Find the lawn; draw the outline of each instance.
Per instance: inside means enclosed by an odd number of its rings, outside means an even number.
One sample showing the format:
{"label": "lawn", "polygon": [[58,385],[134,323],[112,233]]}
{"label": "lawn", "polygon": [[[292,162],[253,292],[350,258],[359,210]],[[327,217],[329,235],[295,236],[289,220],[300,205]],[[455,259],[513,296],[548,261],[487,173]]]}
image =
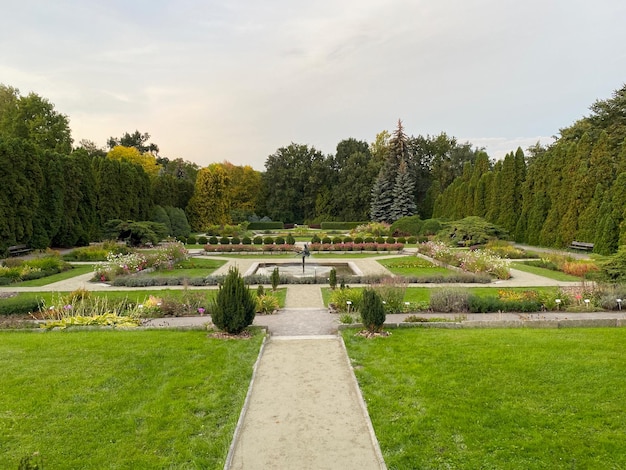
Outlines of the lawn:
{"label": "lawn", "polygon": [[40,287],[88,273],[93,272],[94,268],[94,264],[82,264],[80,265],[74,265],[72,269],[41,278],[11,284],[11,287]]}
{"label": "lawn", "polygon": [[0,333],[0,368],[3,372],[0,391],[0,468],[18,468],[19,460],[38,451],[47,469],[99,468],[222,468],[246,393],[262,338],[258,333],[250,340],[221,340],[208,338],[205,331],[160,331],[84,331],[41,333]]}
{"label": "lawn", "polygon": [[456,273],[453,270],[438,266],[429,261],[419,257],[413,256],[403,256],[405,257],[382,259],[377,261],[378,263],[390,270],[395,275],[419,277],[420,276],[443,275],[451,275]]}
{"label": "lawn", "polygon": [[211,275],[215,270],[224,265],[228,261],[220,259],[190,258],[188,259],[177,263],[173,269],[158,270],[145,273],[140,273],[137,275],[156,277],[188,278],[205,277]]}
{"label": "lawn", "polygon": [[581,278],[558,271],[553,270],[539,267],[532,266],[522,262],[513,262],[510,266],[511,268],[545,277],[551,279],[559,281],[580,281]]}
{"label": "lawn", "polygon": [[538,330],[534,329],[462,330],[419,329],[393,330],[393,336],[371,340],[355,335],[355,330],[344,330],[343,336],[389,469],[440,469],[444,468],[519,469],[614,469],[626,467],[626,406],[623,393],[626,388],[626,329],[582,329]]}

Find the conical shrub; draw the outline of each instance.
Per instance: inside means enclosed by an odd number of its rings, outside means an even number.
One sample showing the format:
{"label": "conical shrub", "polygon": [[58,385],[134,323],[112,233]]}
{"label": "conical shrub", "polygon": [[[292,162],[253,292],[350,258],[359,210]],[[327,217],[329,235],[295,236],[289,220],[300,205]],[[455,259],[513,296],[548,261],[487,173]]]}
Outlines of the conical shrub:
{"label": "conical shrub", "polygon": [[253,296],[249,289],[245,285],[242,277],[241,277],[237,268],[233,267],[229,271],[214,300],[212,311],[212,322],[218,328],[231,334],[239,334],[248,326],[252,324],[255,316],[256,306]]}
{"label": "conical shrub", "polygon": [[377,332],[381,330],[385,321],[386,316],[382,299],[376,291],[370,288],[363,289],[360,312],[363,324],[370,332]]}

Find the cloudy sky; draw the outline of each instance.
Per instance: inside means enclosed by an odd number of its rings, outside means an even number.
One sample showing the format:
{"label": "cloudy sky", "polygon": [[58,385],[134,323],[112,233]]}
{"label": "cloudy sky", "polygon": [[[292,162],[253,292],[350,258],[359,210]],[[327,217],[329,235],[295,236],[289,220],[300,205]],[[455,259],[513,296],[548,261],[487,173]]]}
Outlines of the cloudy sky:
{"label": "cloudy sky", "polygon": [[606,99],[626,82],[626,3],[622,0],[323,0],[312,1],[292,0],[171,0],[0,0],[0,83],[18,88],[23,95],[32,91],[52,101],[58,111],[69,116],[74,140],[89,139],[104,148],[107,138],[138,130],[150,133],[164,157],[189,159],[203,166],[225,160],[262,170],[267,156],[292,142],[311,145],[326,153],[333,153],[338,142],[351,137],[372,142],[381,130],[392,130],[401,118],[408,135],[445,133],[486,149],[493,158],[536,142],[549,143],[557,132],[588,113],[588,107],[597,99]]}

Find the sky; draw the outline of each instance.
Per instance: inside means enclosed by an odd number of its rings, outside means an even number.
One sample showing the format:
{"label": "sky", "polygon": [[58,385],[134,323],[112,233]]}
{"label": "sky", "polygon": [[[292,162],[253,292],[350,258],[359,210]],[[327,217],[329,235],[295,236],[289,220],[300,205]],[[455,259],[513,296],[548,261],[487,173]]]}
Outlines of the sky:
{"label": "sky", "polygon": [[33,91],[53,103],[57,111],[68,116],[75,144],[85,138],[104,148],[108,138],[138,131],[149,133],[164,157],[189,160],[204,166],[224,160],[262,170],[268,156],[292,143],[311,145],[325,154],[333,154],[339,141],[350,138],[372,142],[382,130],[394,131],[400,118],[408,135],[436,135],[442,132],[484,149],[495,159],[520,147],[552,143],[559,130],[589,114],[589,106],[598,99],[606,99],[626,82],[626,3],[622,0],[335,0],[201,0],[54,0],[0,0],[0,83],[18,88],[23,96]]}

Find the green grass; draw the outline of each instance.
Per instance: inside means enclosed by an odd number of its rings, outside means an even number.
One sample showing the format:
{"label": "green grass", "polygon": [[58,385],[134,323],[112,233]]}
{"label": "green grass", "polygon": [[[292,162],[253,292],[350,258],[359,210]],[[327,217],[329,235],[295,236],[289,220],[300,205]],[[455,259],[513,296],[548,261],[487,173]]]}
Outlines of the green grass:
{"label": "green grass", "polygon": [[394,330],[393,336],[369,340],[355,335],[355,330],[344,331],[343,336],[389,469],[600,469],[621,469],[626,467],[626,435],[624,391],[626,387],[625,329],[593,329],[527,330],[454,330],[422,329]]}
{"label": "green grass", "polygon": [[140,276],[184,278],[205,277],[212,274],[215,270],[224,265],[228,261],[219,259],[190,258],[190,259],[177,263],[173,270],[158,270],[139,274]]}
{"label": "green grass", "polygon": [[377,262],[388,269],[394,274],[404,276],[418,276],[443,275],[448,275],[455,274],[455,271],[442,267],[437,266],[430,262],[421,258],[414,256],[405,256],[398,258],[391,258],[379,260]]}
{"label": "green grass", "polygon": [[21,458],[39,452],[47,469],[148,468],[222,468],[245,396],[262,338],[260,334],[249,340],[210,340],[204,331],[161,331],[109,331],[34,333],[0,333],[0,368],[3,372],[0,387],[0,468],[17,468]]}
{"label": "green grass", "polygon": [[549,269],[532,266],[525,263],[519,262],[513,262],[510,266],[514,269],[545,277],[551,279],[559,281],[579,281],[582,279],[579,277],[573,276],[562,272]]}
{"label": "green grass", "polygon": [[94,266],[93,264],[84,265],[75,265],[73,268],[66,271],[42,278],[11,284],[11,286],[20,287],[39,287],[51,284],[60,281],[72,278],[87,273],[93,272]]}

